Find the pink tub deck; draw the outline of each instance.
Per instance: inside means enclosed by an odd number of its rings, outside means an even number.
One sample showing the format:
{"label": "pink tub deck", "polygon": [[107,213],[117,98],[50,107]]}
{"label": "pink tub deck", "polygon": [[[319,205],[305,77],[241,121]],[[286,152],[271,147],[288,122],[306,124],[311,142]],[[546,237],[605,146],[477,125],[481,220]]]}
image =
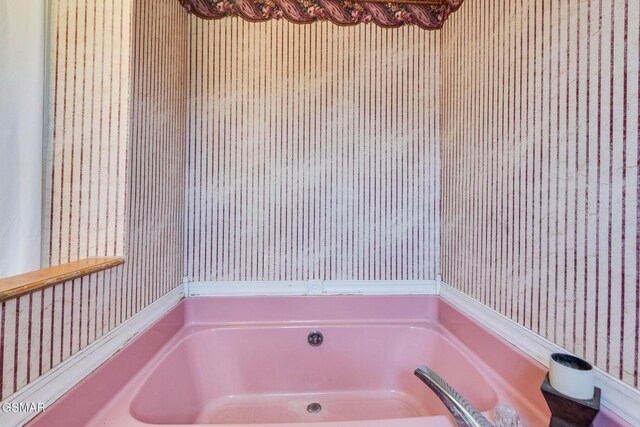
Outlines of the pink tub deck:
{"label": "pink tub deck", "polygon": [[[435,370],[490,420],[497,403],[506,403],[517,409],[525,426],[548,425],[549,414],[539,389],[545,369],[438,298],[430,296],[325,296],[321,297],[223,297],[186,299],[32,422],[31,426],[65,426],[232,425],[236,427],[261,425],[295,427],[318,421],[324,427],[376,427],[455,426],[453,420],[442,403],[412,372],[423,363]],[[324,343],[317,348],[307,344],[307,333],[318,328],[324,334]],[[595,425],[614,425],[614,419],[604,412]],[[321,403],[322,411],[309,414],[306,406],[313,402]]]}

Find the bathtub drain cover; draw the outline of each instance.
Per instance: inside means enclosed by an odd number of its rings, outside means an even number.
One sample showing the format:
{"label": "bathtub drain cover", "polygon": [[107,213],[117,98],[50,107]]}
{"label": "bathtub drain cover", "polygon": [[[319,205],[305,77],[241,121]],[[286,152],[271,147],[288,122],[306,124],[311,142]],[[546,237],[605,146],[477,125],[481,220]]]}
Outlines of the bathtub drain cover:
{"label": "bathtub drain cover", "polygon": [[316,413],[320,412],[322,408],[320,404],[318,403],[312,403],[307,406],[307,411],[310,413]]}
{"label": "bathtub drain cover", "polygon": [[315,347],[320,346],[323,342],[323,334],[318,330],[312,330],[308,335],[308,342],[311,346]]}

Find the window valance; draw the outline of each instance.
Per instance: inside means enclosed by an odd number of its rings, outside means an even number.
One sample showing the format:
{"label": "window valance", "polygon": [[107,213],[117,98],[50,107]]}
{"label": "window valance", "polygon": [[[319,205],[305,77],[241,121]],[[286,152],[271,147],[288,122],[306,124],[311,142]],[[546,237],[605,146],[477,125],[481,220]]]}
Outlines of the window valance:
{"label": "window valance", "polygon": [[219,19],[229,16],[239,16],[246,20],[256,22],[283,18],[295,23],[311,23],[317,21],[327,20],[339,25],[352,25],[372,22],[382,27],[392,28],[404,25],[416,25],[425,29],[439,29],[450,14],[460,6],[463,0],[446,0],[370,1],[330,0],[179,0],[188,11],[203,19]]}

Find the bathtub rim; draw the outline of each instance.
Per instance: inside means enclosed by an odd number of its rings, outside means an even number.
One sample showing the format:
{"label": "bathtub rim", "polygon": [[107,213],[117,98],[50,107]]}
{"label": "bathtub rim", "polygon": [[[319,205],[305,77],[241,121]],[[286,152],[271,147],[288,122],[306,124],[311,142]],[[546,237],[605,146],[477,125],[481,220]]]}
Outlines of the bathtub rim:
{"label": "bathtub rim", "polygon": [[[533,362],[542,372],[545,369],[543,365],[537,362],[530,356],[526,354],[515,345],[510,343],[501,335],[502,331],[499,327],[494,330],[490,330],[486,322],[479,321],[473,318],[468,312],[466,306],[460,304],[456,301],[451,301],[442,294],[437,298],[441,303],[445,303],[465,318],[479,330],[485,331],[489,334],[506,343],[512,351],[530,363]],[[39,394],[42,395],[52,403],[45,413],[49,413],[60,408],[69,395],[74,392],[77,388],[83,387],[92,375],[91,375],[76,384],[63,390],[60,394],[56,395],[57,391],[52,392],[48,390]],[[598,417],[607,422],[607,425],[626,425],[628,426],[633,425],[628,423],[615,414],[607,407],[605,403]],[[21,422],[12,424],[20,425],[31,420],[32,425],[47,425],[42,423],[42,416],[27,415],[23,417]],[[33,396],[38,395],[38,390],[34,390],[29,385],[22,390],[21,396]],[[483,306],[480,302],[474,301],[469,301],[470,306],[475,305],[475,309],[480,311],[485,310],[492,311],[488,308]],[[521,331],[525,339],[535,341],[534,333],[527,330]],[[498,318],[499,321],[514,322],[506,318],[502,319],[497,317],[501,316],[493,313],[489,317],[490,321]],[[609,381],[614,383],[611,389],[612,392],[610,400],[616,396],[615,381],[612,377]],[[94,364],[94,369],[98,370],[102,368],[104,364],[100,365],[101,361]],[[62,392],[66,392],[62,398],[57,398]],[[443,292],[447,289],[448,285],[443,284]],[[195,300],[200,298],[191,298],[188,300]],[[227,298],[225,297],[216,297],[219,298]],[[177,287],[174,291],[178,291]],[[125,350],[127,346],[121,350]],[[14,397],[18,394],[10,396]],[[81,354],[76,355],[81,357]],[[43,377],[48,375],[46,373]],[[49,378],[42,378],[44,380]]]}

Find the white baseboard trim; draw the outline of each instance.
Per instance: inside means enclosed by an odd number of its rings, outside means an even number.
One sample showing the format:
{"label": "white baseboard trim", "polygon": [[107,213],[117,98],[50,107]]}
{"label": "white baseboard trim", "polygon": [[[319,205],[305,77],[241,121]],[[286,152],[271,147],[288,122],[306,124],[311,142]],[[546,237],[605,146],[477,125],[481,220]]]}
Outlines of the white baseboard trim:
{"label": "white baseboard trim", "polygon": [[[570,352],[470,297],[442,282],[440,289],[440,296],[445,300],[480,323],[486,326],[512,344],[548,368],[550,354],[558,352],[569,353]],[[602,391],[601,401],[604,406],[634,426],[640,426],[640,392],[628,385],[599,369],[595,368],[596,384]]]}
{"label": "white baseboard trim", "polygon": [[3,404],[22,403],[43,403],[45,408],[52,404],[129,342],[133,338],[164,315],[184,297],[183,286],[178,286],[111,331],[24,387],[0,402],[0,426],[22,426],[38,414],[34,412],[5,412],[1,409]]}
{"label": "white baseboard trim", "polygon": [[410,281],[332,281],[309,280],[311,281],[285,281],[279,282],[275,281],[199,282],[185,282],[185,295],[189,297],[212,296],[289,295],[433,295],[438,295],[438,280]]}

